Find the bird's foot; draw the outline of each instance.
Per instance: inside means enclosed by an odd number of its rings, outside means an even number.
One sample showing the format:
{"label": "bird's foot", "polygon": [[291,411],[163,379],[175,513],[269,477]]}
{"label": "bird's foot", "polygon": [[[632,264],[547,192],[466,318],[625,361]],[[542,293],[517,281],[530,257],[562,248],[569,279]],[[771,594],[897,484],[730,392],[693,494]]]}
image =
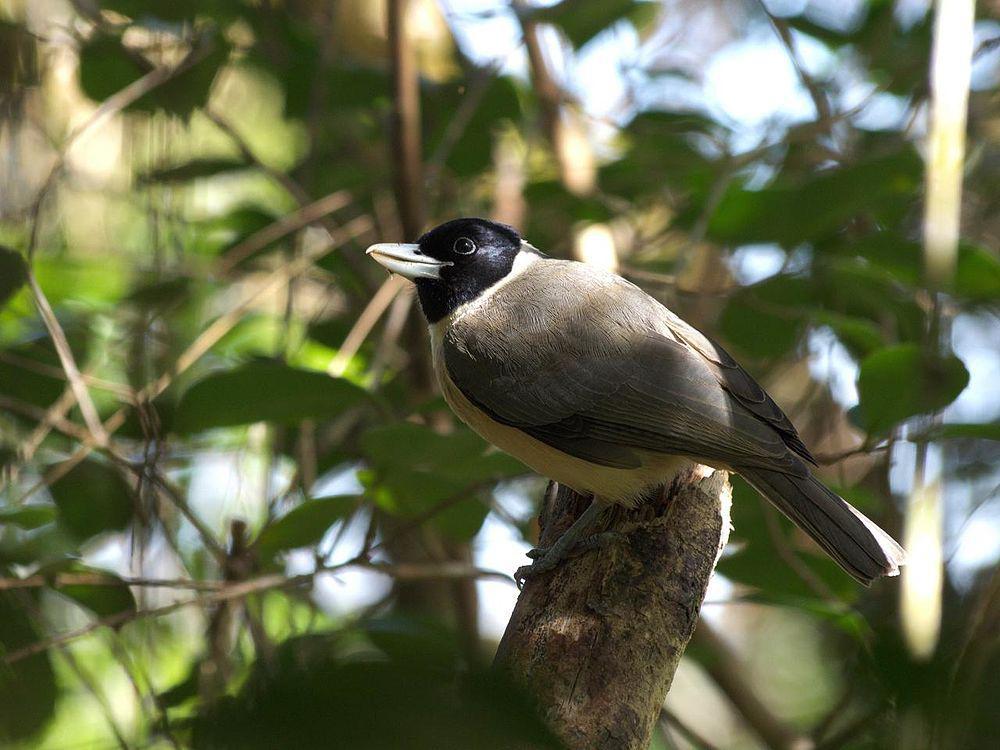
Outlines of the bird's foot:
{"label": "bird's foot", "polygon": [[519,567],[515,572],[513,577],[519,589],[523,588],[524,583],[529,579],[551,571],[567,560],[572,559],[592,550],[603,549],[618,541],[622,535],[618,532],[609,531],[592,535],[578,541],[568,548],[558,549],[555,544],[551,547],[540,547],[532,548],[525,555],[534,561],[529,565]]}

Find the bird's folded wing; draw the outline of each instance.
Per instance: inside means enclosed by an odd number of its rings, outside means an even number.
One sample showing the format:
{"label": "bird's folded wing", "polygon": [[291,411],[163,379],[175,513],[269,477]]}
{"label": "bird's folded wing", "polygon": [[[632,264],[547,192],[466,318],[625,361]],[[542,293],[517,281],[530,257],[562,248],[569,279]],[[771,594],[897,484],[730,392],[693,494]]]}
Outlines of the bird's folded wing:
{"label": "bird's folded wing", "polygon": [[544,307],[534,309],[531,325],[516,325],[492,330],[487,338],[470,326],[455,325],[443,341],[444,363],[451,379],[469,400],[495,419],[568,454],[603,465],[625,468],[640,465],[642,451],[684,455],[718,465],[765,468],[803,475],[807,471],[780,428],[721,384],[716,366],[689,345],[660,333],[634,329],[615,315],[582,315],[561,313],[559,319],[546,320]]}

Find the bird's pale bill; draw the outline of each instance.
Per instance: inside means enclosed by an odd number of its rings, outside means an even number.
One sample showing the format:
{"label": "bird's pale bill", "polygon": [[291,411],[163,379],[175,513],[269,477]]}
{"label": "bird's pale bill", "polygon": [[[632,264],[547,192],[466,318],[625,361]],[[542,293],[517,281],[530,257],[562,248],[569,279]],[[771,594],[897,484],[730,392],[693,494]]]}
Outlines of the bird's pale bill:
{"label": "bird's pale bill", "polygon": [[411,280],[419,278],[440,279],[440,272],[443,267],[450,266],[451,262],[439,260],[421,253],[418,244],[394,243],[381,243],[370,246],[365,253],[390,271]]}

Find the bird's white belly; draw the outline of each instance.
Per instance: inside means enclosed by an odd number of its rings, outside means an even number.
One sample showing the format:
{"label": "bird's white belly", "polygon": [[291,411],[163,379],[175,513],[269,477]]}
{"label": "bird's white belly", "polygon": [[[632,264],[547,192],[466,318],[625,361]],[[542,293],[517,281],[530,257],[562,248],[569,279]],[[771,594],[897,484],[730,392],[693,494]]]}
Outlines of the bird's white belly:
{"label": "bird's white belly", "polygon": [[632,470],[602,466],[574,457],[533,438],[520,430],[497,422],[486,415],[466,398],[448,375],[441,354],[441,330],[438,325],[431,327],[431,334],[434,369],[445,400],[461,420],[490,443],[516,458],[541,475],[572,488],[582,494],[592,494],[608,501],[631,507],[650,489],[669,482],[681,471],[696,465],[694,461],[683,457],[649,452],[639,452],[643,465]]}

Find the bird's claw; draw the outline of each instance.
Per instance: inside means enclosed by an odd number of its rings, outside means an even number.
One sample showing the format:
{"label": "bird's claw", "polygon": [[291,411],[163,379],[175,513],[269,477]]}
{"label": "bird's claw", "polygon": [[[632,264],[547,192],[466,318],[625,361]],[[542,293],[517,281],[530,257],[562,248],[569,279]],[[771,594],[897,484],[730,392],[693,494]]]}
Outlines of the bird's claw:
{"label": "bird's claw", "polygon": [[528,580],[541,574],[548,572],[556,567],[556,563],[547,564],[544,559],[537,559],[529,565],[522,566],[517,569],[513,575],[513,578],[519,590],[522,590],[524,585]]}
{"label": "bird's claw", "polygon": [[548,553],[549,549],[548,547],[536,547],[527,551],[526,554],[527,557],[533,560],[537,560],[542,558]]}

